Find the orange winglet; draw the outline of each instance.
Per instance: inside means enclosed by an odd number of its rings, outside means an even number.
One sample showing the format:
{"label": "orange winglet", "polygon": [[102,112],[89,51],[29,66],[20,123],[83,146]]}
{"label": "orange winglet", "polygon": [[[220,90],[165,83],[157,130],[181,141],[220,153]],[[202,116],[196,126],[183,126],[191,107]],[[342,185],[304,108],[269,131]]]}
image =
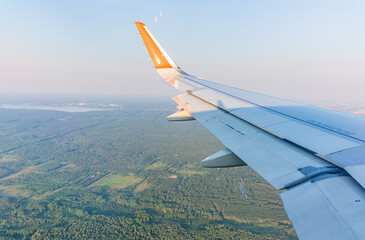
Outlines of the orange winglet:
{"label": "orange winglet", "polygon": [[150,34],[147,30],[144,23],[139,22],[135,22],[135,23],[142,38],[151,58],[156,68],[156,69],[167,68],[173,68],[154,41]]}

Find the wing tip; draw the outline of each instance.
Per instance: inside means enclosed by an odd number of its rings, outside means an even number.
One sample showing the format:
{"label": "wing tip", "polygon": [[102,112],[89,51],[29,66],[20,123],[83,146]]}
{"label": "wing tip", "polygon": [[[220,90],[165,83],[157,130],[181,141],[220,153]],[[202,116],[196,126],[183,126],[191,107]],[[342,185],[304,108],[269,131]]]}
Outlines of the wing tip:
{"label": "wing tip", "polygon": [[154,64],[156,69],[167,68],[172,68],[176,65],[159,43],[157,41],[148,30],[144,23],[140,22],[135,22],[135,23],[144,43],[147,49]]}
{"label": "wing tip", "polygon": [[141,22],[137,22],[136,20],[135,24],[138,26],[145,26],[145,24]]}

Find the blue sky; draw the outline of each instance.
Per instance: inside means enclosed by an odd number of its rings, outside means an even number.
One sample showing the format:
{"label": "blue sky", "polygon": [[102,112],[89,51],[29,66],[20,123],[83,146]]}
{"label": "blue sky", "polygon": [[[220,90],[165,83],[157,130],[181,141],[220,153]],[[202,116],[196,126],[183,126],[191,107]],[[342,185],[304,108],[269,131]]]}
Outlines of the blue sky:
{"label": "blue sky", "polygon": [[266,94],[297,100],[317,100],[347,102],[365,102],[365,74],[365,1],[316,0],[302,1],[278,1],[165,1],[67,0],[57,1],[35,0],[0,0],[0,92],[104,94],[126,94],[174,96],[177,92],[160,81],[144,47],[133,22],[143,21],[179,66],[189,73],[213,81]]}

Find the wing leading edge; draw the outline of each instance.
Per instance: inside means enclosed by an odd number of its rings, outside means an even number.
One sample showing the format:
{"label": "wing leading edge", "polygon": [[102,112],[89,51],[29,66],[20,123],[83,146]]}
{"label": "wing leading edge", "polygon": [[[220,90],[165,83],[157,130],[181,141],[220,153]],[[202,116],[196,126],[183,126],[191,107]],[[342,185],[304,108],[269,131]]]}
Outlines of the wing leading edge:
{"label": "wing leading edge", "polygon": [[163,79],[183,93],[173,98],[181,108],[204,126],[215,136],[236,156],[252,168],[273,186],[277,189],[287,190],[280,194],[287,212],[300,239],[365,239],[365,180],[362,169],[365,169],[365,119],[352,115],[311,106],[276,98],[234,88],[197,78],[186,73],[177,66],[149,31],[143,23],[135,22],[155,66],[159,74]]}

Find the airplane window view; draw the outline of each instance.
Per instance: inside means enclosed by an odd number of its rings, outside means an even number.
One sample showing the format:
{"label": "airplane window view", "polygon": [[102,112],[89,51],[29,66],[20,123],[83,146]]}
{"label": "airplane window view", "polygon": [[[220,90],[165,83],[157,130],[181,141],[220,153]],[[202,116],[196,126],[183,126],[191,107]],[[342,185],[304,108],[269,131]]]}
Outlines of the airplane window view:
{"label": "airplane window view", "polygon": [[365,33],[365,3],[361,1],[232,1],[134,1],[92,0],[88,1],[0,0],[0,171],[0,239],[276,239],[365,239],[365,99],[362,92],[365,86]]}

